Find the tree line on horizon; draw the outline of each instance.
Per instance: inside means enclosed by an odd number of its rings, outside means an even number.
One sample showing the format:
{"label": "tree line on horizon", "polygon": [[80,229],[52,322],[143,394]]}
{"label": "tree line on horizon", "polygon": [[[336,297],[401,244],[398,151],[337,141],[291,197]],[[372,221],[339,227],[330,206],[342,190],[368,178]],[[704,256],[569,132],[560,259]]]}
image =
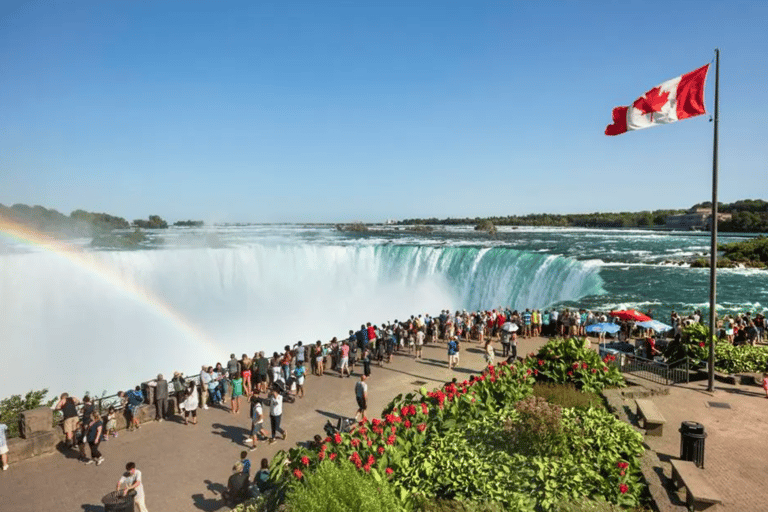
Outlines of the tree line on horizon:
{"label": "tree line on horizon", "polygon": [[[669,216],[683,214],[690,210],[677,210],[665,209],[651,211],[629,212],[598,212],[582,214],[551,214],[547,213],[535,214],[466,218],[425,218],[405,219],[397,223],[403,225],[423,224],[446,225],[468,225],[485,226],[489,223],[495,226],[529,226],[562,227],[615,228],[650,227],[664,227]],[[746,199],[730,203],[718,203],[718,212],[732,214],[731,220],[718,222],[720,231],[735,232],[768,232],[768,202],[761,200]],[[701,202],[691,208],[711,208],[712,202]]]}
{"label": "tree line on horizon", "polygon": [[[132,228],[141,229],[166,229],[170,225],[158,215],[151,215],[146,219],[137,219],[130,222],[124,218],[104,213],[89,212],[79,209],[75,210],[68,216],[53,209],[48,209],[39,205],[31,206],[23,204],[15,204],[10,207],[0,204],[0,217],[24,226],[38,232],[54,235],[73,237],[83,237],[104,235],[110,233],[114,230],[124,230]],[[176,222],[172,225],[183,227],[200,227],[204,225],[203,221],[186,220]]]}

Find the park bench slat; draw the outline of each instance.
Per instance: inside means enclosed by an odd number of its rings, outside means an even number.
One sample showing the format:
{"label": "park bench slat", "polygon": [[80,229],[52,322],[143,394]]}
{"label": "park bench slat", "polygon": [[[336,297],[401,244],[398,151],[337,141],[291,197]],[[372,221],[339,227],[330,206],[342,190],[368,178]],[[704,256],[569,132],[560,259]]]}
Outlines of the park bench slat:
{"label": "park bench slat", "polygon": [[644,426],[647,435],[661,436],[663,433],[663,426],[666,422],[666,420],[653,402],[645,399],[637,399],[636,402],[638,415],[644,419]]}
{"label": "park bench slat", "polygon": [[678,488],[685,486],[687,493],[687,503],[690,508],[694,510],[703,510],[713,505],[723,503],[717,492],[706,479],[703,470],[699,469],[693,462],[681,460],[671,460],[672,470],[672,478]]}

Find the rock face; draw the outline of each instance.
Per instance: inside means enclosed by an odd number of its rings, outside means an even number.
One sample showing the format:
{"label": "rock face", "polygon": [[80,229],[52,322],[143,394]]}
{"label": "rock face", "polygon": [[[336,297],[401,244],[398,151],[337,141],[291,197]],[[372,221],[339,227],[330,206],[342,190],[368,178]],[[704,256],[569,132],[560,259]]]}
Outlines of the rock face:
{"label": "rock face", "polygon": [[34,433],[48,432],[52,430],[52,418],[53,420],[52,410],[48,407],[43,406],[35,409],[24,411],[21,414],[20,434],[23,439],[30,439]]}

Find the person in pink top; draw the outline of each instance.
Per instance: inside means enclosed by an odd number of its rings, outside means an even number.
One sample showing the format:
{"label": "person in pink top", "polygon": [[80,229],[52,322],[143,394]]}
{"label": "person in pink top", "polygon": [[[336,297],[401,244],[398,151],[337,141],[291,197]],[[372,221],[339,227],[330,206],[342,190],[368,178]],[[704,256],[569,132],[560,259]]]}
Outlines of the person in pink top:
{"label": "person in pink top", "polygon": [[339,368],[340,374],[341,379],[344,375],[345,369],[348,377],[350,377],[349,362],[349,355],[350,349],[349,345],[347,341],[345,341],[340,348],[341,359]]}

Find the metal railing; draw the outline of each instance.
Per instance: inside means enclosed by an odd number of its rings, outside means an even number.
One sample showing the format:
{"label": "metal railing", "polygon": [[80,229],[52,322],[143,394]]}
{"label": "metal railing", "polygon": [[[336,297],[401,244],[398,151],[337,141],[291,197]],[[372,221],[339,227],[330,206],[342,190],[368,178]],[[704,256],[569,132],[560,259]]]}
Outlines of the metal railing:
{"label": "metal railing", "polygon": [[673,385],[679,383],[689,383],[691,363],[687,357],[671,363],[649,359],[640,356],[635,353],[626,352],[615,349],[600,347],[600,353],[601,357],[608,354],[615,356],[615,358],[610,364],[614,365],[621,373],[633,375],[659,384],[668,385]]}

